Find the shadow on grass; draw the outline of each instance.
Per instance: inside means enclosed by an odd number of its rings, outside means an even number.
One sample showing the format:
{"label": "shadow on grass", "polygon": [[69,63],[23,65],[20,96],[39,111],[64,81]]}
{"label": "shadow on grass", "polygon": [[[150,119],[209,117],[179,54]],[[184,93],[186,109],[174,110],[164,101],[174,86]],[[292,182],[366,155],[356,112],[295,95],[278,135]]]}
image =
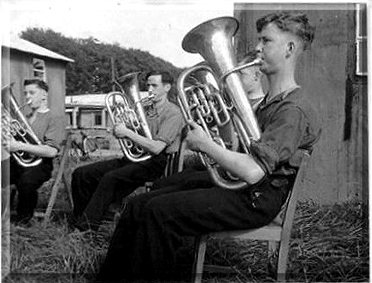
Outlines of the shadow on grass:
{"label": "shadow on grass", "polygon": [[[357,202],[349,202],[341,205],[321,206],[311,202],[300,202],[297,207],[291,238],[287,274],[287,282],[369,282],[369,256],[368,215],[363,215],[361,205]],[[114,228],[110,222],[105,223],[96,237],[88,238],[78,234],[69,233],[65,219],[61,217],[45,226],[34,219],[31,228],[21,228],[10,225],[10,273],[2,282],[10,283],[15,282],[51,282],[55,283],[64,282],[88,283],[99,269],[105,255]],[[205,264],[221,265],[231,267],[231,272],[219,274],[206,272],[203,276],[203,282],[213,283],[242,282],[275,282],[273,272],[268,270],[267,247],[264,242],[252,241],[237,242],[210,240],[207,248]],[[178,256],[179,264],[187,267],[187,271],[191,271],[190,267],[193,260],[193,239],[186,237],[183,246],[179,251]]]}

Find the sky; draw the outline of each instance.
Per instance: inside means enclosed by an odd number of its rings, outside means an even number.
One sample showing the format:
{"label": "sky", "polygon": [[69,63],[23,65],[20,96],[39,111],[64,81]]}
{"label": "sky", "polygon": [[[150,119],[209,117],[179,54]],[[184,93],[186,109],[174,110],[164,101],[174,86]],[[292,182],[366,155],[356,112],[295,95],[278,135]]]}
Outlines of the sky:
{"label": "sky", "polygon": [[118,43],[121,47],[140,49],[148,52],[169,62],[178,67],[188,67],[200,62],[203,58],[198,54],[190,54],[183,50],[181,46],[182,39],[192,28],[205,21],[222,16],[233,16],[233,2],[226,0],[200,1],[184,0],[177,1],[165,0],[138,1],[130,0],[62,0],[1,0],[1,19],[3,40],[10,34],[20,34],[20,32],[32,27],[43,28],[49,28],[68,37],[79,38],[93,37],[104,43]]}
{"label": "sky", "polygon": [[[239,2],[274,2],[269,0],[252,0],[248,1],[238,0],[0,0],[0,27],[3,41],[11,34],[19,34],[28,28],[49,28],[68,37],[79,38],[93,37],[104,43],[116,43],[125,48],[133,48],[146,51],[169,62],[178,67],[189,67],[203,60],[200,55],[188,53],[181,48],[182,38],[193,28],[203,22],[221,16],[233,16],[234,3]],[[330,0],[326,2],[348,2],[347,0],[339,1]],[[278,2],[303,2],[301,1],[274,1]],[[304,2],[315,2],[308,0]]]}

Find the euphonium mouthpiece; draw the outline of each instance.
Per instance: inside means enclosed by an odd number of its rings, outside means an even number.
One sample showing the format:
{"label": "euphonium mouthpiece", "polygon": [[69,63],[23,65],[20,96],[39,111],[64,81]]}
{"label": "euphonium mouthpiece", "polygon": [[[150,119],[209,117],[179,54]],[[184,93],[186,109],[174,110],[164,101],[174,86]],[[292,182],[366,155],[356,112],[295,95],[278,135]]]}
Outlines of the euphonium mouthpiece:
{"label": "euphonium mouthpiece", "polygon": [[251,62],[255,65],[262,65],[263,62],[261,58],[257,58],[255,59]]}
{"label": "euphonium mouthpiece", "polygon": [[148,96],[143,98],[136,103],[138,103],[142,104],[144,106],[148,106],[152,105],[155,101],[155,94],[151,93]]}
{"label": "euphonium mouthpiece", "polygon": [[24,108],[26,106],[30,105],[32,102],[31,98],[30,100],[26,101],[26,103],[19,107],[18,110],[20,110]]}

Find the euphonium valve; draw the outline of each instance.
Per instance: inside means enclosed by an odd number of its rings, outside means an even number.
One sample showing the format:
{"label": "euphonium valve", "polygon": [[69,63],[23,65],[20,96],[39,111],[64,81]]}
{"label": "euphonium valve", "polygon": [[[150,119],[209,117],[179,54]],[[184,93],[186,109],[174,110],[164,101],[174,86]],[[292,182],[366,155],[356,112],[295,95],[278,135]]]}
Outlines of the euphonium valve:
{"label": "euphonium valve", "polygon": [[[248,153],[252,139],[259,140],[261,133],[252,108],[244,89],[240,76],[237,71],[260,63],[259,59],[239,67],[233,49],[233,37],[238,29],[239,22],[234,17],[220,17],[203,23],[191,30],[184,38],[182,42],[182,48],[187,52],[200,54],[206,62],[192,67],[183,71],[179,77],[177,85],[179,95],[178,99],[184,116],[186,120],[195,119],[214,140],[222,146],[226,146],[238,138],[243,151]],[[218,86],[215,92],[210,93],[204,90],[205,100],[210,102],[210,110],[213,115],[205,115],[206,111],[200,106],[206,104],[200,92],[196,94],[190,94],[190,89],[197,88],[198,92],[203,89],[197,83],[193,86],[186,86],[190,76],[201,71],[207,72],[214,78]],[[203,162],[210,172],[213,180],[218,186],[229,189],[237,189],[246,186],[245,182],[238,180],[227,171],[222,177],[218,165],[205,154],[200,154]],[[234,131],[226,130],[228,123],[233,126]],[[213,117],[213,122],[206,120],[205,117]],[[229,146],[230,149],[235,150],[237,146]],[[201,85],[207,85],[204,81]]]}
{"label": "euphonium valve", "polygon": [[[120,78],[120,85],[121,90],[120,92],[116,91],[108,93],[105,98],[106,107],[113,124],[124,123],[127,128],[142,136],[152,139],[151,131],[148,125],[143,107],[143,103],[149,102],[152,98],[141,99],[138,83],[138,72],[134,72],[126,75]],[[139,162],[151,158],[151,154],[147,152],[139,145],[127,138],[120,139],[117,139],[123,152],[127,159],[133,162]]]}

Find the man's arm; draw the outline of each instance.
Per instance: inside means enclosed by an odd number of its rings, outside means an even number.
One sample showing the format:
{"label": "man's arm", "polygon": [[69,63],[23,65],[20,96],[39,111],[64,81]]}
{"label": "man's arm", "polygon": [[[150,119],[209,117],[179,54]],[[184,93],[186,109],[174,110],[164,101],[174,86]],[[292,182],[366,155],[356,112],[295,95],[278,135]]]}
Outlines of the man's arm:
{"label": "man's arm", "polygon": [[39,127],[44,123],[48,123],[47,124],[46,130],[42,137],[38,137],[42,142],[42,144],[38,145],[18,141],[13,138],[7,141],[3,141],[3,145],[7,151],[11,152],[22,151],[29,153],[29,154],[41,157],[53,158],[57,156],[64,134],[65,126],[64,121],[65,121],[63,116],[51,116],[50,120],[44,118],[40,121],[38,120],[34,122],[34,126]]}
{"label": "man's arm", "polygon": [[128,138],[142,147],[147,151],[155,155],[156,155],[163,151],[167,145],[165,142],[158,140],[153,140],[146,137],[140,135],[129,129],[123,124],[117,124],[114,128],[114,135],[118,138]]}
{"label": "man's arm", "polygon": [[9,150],[9,152],[23,151],[31,154],[37,156],[44,157],[53,158],[57,155],[58,151],[57,149],[48,145],[36,145],[20,142],[13,139],[14,140],[10,140],[7,144],[7,142],[4,143],[5,148]]}
{"label": "man's arm", "polygon": [[253,184],[258,182],[265,176],[265,172],[253,158],[249,154],[232,151],[225,149],[210,139],[199,125],[192,121],[189,124],[191,128],[186,139],[191,149],[205,153],[214,160],[224,169],[235,175],[249,184]]}

